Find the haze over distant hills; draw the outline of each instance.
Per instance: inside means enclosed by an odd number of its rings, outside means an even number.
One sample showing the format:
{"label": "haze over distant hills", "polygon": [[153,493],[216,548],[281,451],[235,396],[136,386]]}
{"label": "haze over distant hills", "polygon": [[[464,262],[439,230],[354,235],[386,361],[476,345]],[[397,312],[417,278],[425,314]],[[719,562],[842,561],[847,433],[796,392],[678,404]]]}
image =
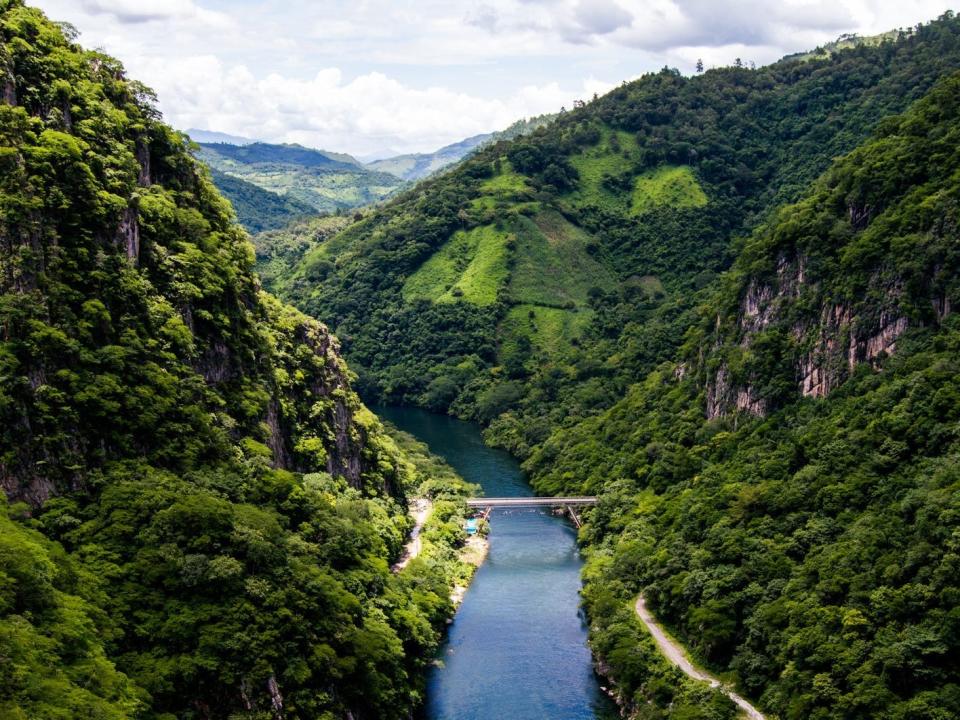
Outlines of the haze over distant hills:
{"label": "haze over distant hills", "polygon": [[502,131],[477,135],[444,147],[432,153],[407,154],[365,163],[348,154],[310,148],[295,144],[273,144],[220,132],[192,129],[186,131],[200,146],[199,158],[211,168],[213,179],[218,188],[233,204],[240,222],[251,232],[277,229],[306,215],[344,211],[386,199],[410,182],[425,178],[459,162],[477,149],[492,142],[515,138],[548,124],[556,116],[544,115],[518,121]]}

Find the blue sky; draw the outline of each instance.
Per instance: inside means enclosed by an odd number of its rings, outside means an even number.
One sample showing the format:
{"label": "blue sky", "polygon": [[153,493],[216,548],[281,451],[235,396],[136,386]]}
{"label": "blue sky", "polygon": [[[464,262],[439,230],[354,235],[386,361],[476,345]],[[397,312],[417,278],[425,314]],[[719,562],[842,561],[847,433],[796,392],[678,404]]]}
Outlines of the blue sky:
{"label": "blue sky", "polygon": [[505,127],[518,118],[551,111],[666,65],[690,72],[699,57],[709,66],[731,64],[736,57],[761,65],[791,52],[812,48],[845,32],[871,34],[932,19],[951,6],[941,0],[780,0],[482,0],[473,3],[456,0],[322,0],[33,0],[54,19],[74,23],[86,45],[100,47],[120,58],[133,76],[156,88],[166,119],[181,129],[195,127],[272,141],[294,142],[362,155],[431,150],[464,137]]}

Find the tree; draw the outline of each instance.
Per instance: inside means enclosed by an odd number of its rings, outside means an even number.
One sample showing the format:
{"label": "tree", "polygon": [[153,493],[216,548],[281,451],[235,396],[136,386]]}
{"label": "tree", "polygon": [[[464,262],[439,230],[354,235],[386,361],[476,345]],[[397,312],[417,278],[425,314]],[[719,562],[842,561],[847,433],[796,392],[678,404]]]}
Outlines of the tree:
{"label": "tree", "polygon": [[704,70],[704,64],[702,60],[698,58],[696,62],[696,72],[701,74]]}

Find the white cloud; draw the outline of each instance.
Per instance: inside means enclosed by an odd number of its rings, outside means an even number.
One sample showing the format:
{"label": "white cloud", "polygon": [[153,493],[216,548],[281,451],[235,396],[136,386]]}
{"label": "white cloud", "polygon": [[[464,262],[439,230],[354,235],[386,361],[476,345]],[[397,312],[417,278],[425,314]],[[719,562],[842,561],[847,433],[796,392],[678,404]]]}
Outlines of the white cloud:
{"label": "white cloud", "polygon": [[56,19],[72,22],[81,32],[81,41],[119,56],[133,76],[156,88],[165,117],[179,128],[194,127],[362,153],[393,147],[399,150],[428,150],[473,134],[504,127],[520,117],[550,111],[618,85],[623,80],[669,64],[689,73],[699,57],[709,66],[730,64],[736,56],[759,64],[830,41],[845,32],[871,34],[932,19],[949,7],[950,0],[732,0],[387,0],[123,0],[32,0]]}
{"label": "white cloud", "polygon": [[464,137],[505,127],[520,117],[554,111],[607,86],[591,78],[573,93],[555,84],[525,86],[503,99],[485,99],[440,87],[412,88],[377,71],[348,80],[336,67],[321,70],[305,81],[274,74],[259,79],[245,66],[227,67],[215,56],[207,55],[156,62],[156,67],[145,67],[166,105],[176,108],[171,118],[179,127],[199,127],[278,142],[299,142],[306,145],[366,154],[388,146],[401,151],[431,150]]}
{"label": "white cloud", "polygon": [[629,26],[633,20],[633,16],[617,3],[612,0],[579,0],[574,9],[574,16],[582,30],[588,33],[600,35],[608,34],[622,27]]}
{"label": "white cloud", "polygon": [[80,0],[79,4],[82,9],[92,15],[108,15],[123,23],[137,24],[155,21],[176,20],[184,20],[224,27],[231,24],[229,16],[199,7],[191,0]]}

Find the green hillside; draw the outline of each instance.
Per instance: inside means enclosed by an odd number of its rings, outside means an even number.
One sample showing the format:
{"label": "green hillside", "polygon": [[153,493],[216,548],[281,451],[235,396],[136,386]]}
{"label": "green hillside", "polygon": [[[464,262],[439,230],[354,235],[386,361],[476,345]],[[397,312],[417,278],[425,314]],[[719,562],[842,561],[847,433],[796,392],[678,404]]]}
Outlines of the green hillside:
{"label": "green hillside", "polygon": [[211,170],[211,178],[221,193],[230,200],[236,214],[238,222],[251,233],[256,233],[283,228],[299,219],[316,213],[314,207],[296,199],[282,196],[241,179],[215,170]]}
{"label": "green hillside", "polygon": [[[265,190],[295,208],[308,207],[315,213],[332,213],[378,202],[396,192],[404,184],[401,179],[390,174],[369,169],[348,156],[324,152],[296,145],[278,145],[263,143],[240,145],[214,143],[199,145],[198,157],[212,169],[218,188],[234,204],[241,222],[252,232],[280,227],[281,223],[271,221],[266,225],[259,216],[247,212],[249,184]],[[273,210],[266,199],[259,199],[259,205]],[[296,218],[288,214],[288,222]]]}
{"label": "green hillside", "polygon": [[[184,137],[161,123],[149,89],[127,78],[116,59],[75,45],[69,31],[18,0],[0,1],[0,55],[6,86],[0,110],[0,568],[0,717],[13,720],[94,718],[101,720],[385,718],[408,718],[423,697],[423,675],[452,611],[449,590],[469,572],[457,558],[467,486],[407,438],[390,436],[355,394],[336,339],[322,325],[261,291],[252,248]],[[405,496],[423,492],[436,498],[439,510],[424,532],[424,552],[401,573],[390,573],[411,525]]]}
{"label": "green hillside", "polygon": [[730,272],[712,290],[676,364],[666,364],[634,386],[608,412],[555,433],[526,463],[537,489],[547,494],[599,493],[602,505],[580,537],[590,547],[585,596],[594,648],[609,664],[627,702],[640,705],[654,692],[664,704],[672,694],[648,655],[651,641],[633,617],[633,601],[642,591],[661,618],[701,660],[732,678],[774,716],[781,718],[945,718],[960,715],[957,543],[960,531],[960,325],[953,309],[960,293],[960,253],[956,233],[960,210],[960,74],[954,74],[899,118],[884,120],[871,141],[836,163],[797,204],[781,210],[746,242]]}
{"label": "green hillside", "polygon": [[[197,146],[162,122],[152,93],[104,53],[80,48],[72,29],[15,0],[0,0],[0,551],[0,720],[409,720],[423,713],[427,677],[454,609],[450,591],[473,571],[461,557],[470,486],[417,440],[382,424],[360,399],[416,405],[478,421],[489,443],[511,450],[542,495],[597,495],[577,535],[584,565],[582,603],[598,671],[630,720],[737,720],[737,708],[723,692],[686,676],[660,653],[635,612],[640,597],[692,657],[776,720],[951,720],[960,716],[960,319],[960,21],[953,13],[907,32],[850,42],[758,69],[731,66],[688,77],[668,69],[644,76],[525,133],[522,124],[450,169],[395,194],[402,182],[338,156],[291,145]],[[432,500],[417,558],[392,572],[413,525],[406,503],[413,496]],[[252,246],[214,182],[219,178],[248,224],[267,228],[307,206],[326,213],[260,232]]]}
{"label": "green hillside", "polygon": [[290,268],[294,266],[306,255],[324,244],[340,231],[347,227],[355,220],[351,216],[339,215],[314,216],[300,219],[275,230],[269,230],[253,235],[252,239],[256,254],[256,269],[266,288],[272,292],[280,291],[289,279]]}
{"label": "green hillside", "polygon": [[[960,64],[960,22],[949,16],[890,42],[862,44],[822,59],[778,63],[761,69],[724,68],[688,78],[667,70],[627,84],[527,135],[482,149],[459,167],[405,192],[308,255],[292,273],[283,296],[334,326],[352,365],[359,370],[365,391],[379,400],[412,403],[492,422],[487,437],[523,456],[544,439],[556,421],[591,415],[612,404],[634,381],[677,353],[704,288],[731,264],[740,239],[767,220],[774,209],[797,198],[834,158],[862,143],[883,116],[902,111]],[[491,269],[481,283],[471,276],[474,262]]]}
{"label": "green hillside", "polygon": [[[632,607],[641,592],[666,626],[705,665],[725,677],[772,717],[787,719],[950,718],[960,713],[956,571],[958,422],[957,247],[960,21],[949,15],[897,39],[755,70],[729,68],[686,79],[668,70],[626,85],[526,138],[484,149],[459,168],[408,191],[307,255],[286,297],[335,324],[370,396],[446,410],[487,423],[487,439],[521,456],[537,490],[545,494],[598,494],[601,502],[580,534],[587,560],[584,597],[593,648],[632,718],[733,718],[734,708],[691,690],[659,656]],[[480,285],[468,273],[480,257],[488,271]],[[323,256],[323,283],[305,280]]]}

